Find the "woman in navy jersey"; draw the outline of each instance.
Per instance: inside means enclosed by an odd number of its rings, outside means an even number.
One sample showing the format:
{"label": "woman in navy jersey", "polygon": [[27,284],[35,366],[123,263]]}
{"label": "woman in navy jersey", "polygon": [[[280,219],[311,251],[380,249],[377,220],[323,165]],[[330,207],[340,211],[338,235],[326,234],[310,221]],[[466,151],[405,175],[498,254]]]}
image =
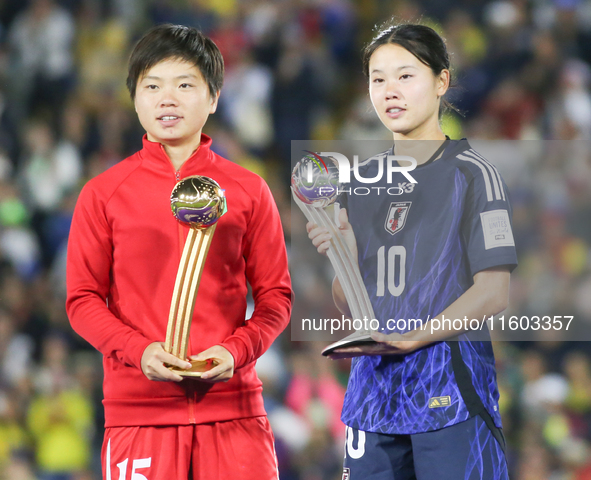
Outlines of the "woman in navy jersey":
{"label": "woman in navy jersey", "polygon": [[[444,96],[451,82],[449,56],[443,39],[431,28],[413,23],[384,27],[365,48],[363,61],[371,101],[381,121],[393,134],[394,146],[387,154],[406,155],[417,159],[417,168],[411,172],[417,183],[405,185],[400,195],[346,195],[340,199],[339,228],[357,260],[377,319],[421,319],[427,325],[441,326],[438,330],[401,328],[373,334],[374,344],[336,349],[332,357],[354,357],[342,415],[347,431],[343,478],[371,480],[456,480],[463,479],[496,480],[508,478],[500,416],[494,357],[484,319],[503,311],[507,306],[510,273],[517,263],[511,227],[511,208],[506,187],[496,168],[470,147],[466,139],[452,141],[443,133],[439,121]],[[320,253],[327,254],[331,236],[324,228],[311,223],[306,226],[311,240]],[[479,319],[477,332],[445,326],[444,319]],[[337,306],[345,315],[351,315],[341,284],[335,279],[332,293]],[[360,169],[361,178],[376,178],[377,162],[367,161]],[[350,191],[359,185],[353,179]]]}

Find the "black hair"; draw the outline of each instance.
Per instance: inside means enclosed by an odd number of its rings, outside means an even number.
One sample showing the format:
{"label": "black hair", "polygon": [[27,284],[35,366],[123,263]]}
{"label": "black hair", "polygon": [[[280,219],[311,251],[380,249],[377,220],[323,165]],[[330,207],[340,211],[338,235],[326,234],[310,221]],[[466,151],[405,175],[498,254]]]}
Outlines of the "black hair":
{"label": "black hair", "polygon": [[207,84],[211,96],[214,97],[222,88],[224,73],[224,65],[222,55],[214,42],[200,31],[194,28],[180,25],[164,24],[152,28],[137,42],[130,56],[128,70],[127,87],[133,100],[135,97],[138,80],[152,67],[163,60],[174,58],[192,63],[199,69]]}
{"label": "black hair", "polygon": [[[436,77],[440,75],[443,70],[447,69],[450,73],[450,87],[452,87],[452,75],[449,54],[444,39],[434,30],[427,26],[414,23],[396,24],[391,20],[379,28],[378,32],[370,42],[364,47],[362,59],[364,73],[369,79],[369,64],[372,54],[380,47],[387,44],[393,44],[401,46],[415,56],[419,61],[428,66]],[[442,97],[442,106],[444,110],[448,108],[462,114],[459,110]]]}

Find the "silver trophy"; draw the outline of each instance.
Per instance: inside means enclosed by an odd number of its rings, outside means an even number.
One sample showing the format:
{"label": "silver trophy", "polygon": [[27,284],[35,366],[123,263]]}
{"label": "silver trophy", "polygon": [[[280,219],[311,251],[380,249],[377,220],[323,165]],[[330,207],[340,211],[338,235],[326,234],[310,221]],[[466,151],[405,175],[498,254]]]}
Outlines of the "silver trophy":
{"label": "silver trophy", "polygon": [[[353,319],[361,319],[365,317],[369,320],[374,318],[373,309],[359,270],[357,261],[346,244],[334,220],[330,218],[325,208],[334,203],[338,195],[339,181],[338,162],[331,157],[321,157],[311,152],[300,160],[294,168],[291,178],[291,190],[295,202],[304,214],[308,221],[327,228],[331,235],[331,245],[326,253],[334,269],[342,287]],[[337,348],[357,345],[369,342],[373,343],[370,330],[359,330],[345,338],[326,347],[321,353],[326,356],[330,354]]]}

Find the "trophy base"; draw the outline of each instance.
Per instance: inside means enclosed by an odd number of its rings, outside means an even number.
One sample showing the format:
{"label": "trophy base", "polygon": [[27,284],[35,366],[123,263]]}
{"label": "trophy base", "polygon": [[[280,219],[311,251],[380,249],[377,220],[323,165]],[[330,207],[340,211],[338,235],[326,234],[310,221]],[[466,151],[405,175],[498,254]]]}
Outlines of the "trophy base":
{"label": "trophy base", "polygon": [[[357,331],[341,340],[329,345],[321,352],[323,356],[328,356],[334,353],[335,350],[339,348],[344,348],[376,343],[371,337],[371,331]],[[343,354],[341,358],[347,358],[347,354]]]}
{"label": "trophy base", "polygon": [[201,377],[203,373],[204,373],[214,368],[218,363],[211,361],[203,361],[189,360],[192,365],[191,369],[180,369],[176,367],[167,367],[172,371],[177,374],[184,377]]}

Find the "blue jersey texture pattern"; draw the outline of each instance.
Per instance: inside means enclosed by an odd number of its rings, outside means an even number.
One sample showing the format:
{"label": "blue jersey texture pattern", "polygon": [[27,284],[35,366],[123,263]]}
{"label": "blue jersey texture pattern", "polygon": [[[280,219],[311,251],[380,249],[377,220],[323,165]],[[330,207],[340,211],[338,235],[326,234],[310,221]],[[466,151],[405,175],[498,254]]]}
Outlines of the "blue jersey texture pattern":
{"label": "blue jersey texture pattern", "polygon": [[[408,320],[421,320],[428,329],[427,319],[440,314],[473,284],[473,275],[485,269],[506,264],[511,271],[518,263],[511,228],[511,208],[508,191],[496,168],[470,147],[466,139],[449,142],[441,157],[410,172],[417,183],[412,183],[400,173],[393,174],[393,183],[388,184],[385,173],[380,182],[370,185],[361,182],[354,176],[339,199],[340,207],[346,208],[356,236],[360,270],[377,318],[382,326],[395,325],[398,332],[403,333],[418,325]],[[366,356],[354,358],[341,419],[346,425],[365,431],[389,434],[414,434],[440,429],[466,420],[470,417],[454,377],[449,346],[443,341],[406,355]],[[460,335],[460,349],[476,390],[497,426],[501,427],[494,355],[486,325],[483,331]],[[370,160],[359,166],[359,175],[367,179],[378,176],[379,160]],[[433,398],[446,397],[442,406],[434,406]],[[387,188],[402,194],[388,194]]]}

